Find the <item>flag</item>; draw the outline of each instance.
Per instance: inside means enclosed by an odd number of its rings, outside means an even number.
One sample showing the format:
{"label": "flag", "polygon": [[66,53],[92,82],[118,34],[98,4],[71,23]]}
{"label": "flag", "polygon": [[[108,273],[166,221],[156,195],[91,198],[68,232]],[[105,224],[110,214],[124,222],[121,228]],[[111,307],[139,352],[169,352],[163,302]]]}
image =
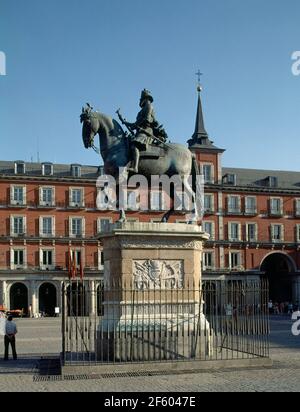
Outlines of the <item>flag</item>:
{"label": "flag", "polygon": [[68,274],[70,280],[72,276],[72,263],[71,250],[69,246],[68,251]]}
{"label": "flag", "polygon": [[80,261],[80,277],[81,281],[83,281],[84,273],[84,271],[82,259],[82,254],[81,252]]}
{"label": "flag", "polygon": [[73,250],[72,257],[72,279],[75,279],[76,277],[77,272],[76,269],[76,257],[74,252]]}

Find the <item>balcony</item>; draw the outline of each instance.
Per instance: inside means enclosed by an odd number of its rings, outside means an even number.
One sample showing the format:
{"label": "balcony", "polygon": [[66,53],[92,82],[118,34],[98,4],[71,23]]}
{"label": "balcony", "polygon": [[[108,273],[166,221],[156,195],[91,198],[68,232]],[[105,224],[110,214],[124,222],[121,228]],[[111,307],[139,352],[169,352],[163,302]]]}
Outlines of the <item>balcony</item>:
{"label": "balcony", "polygon": [[56,206],[54,202],[40,202],[37,206],[38,209],[52,209],[56,208]]}
{"label": "balcony", "polygon": [[214,212],[214,208],[205,208],[204,211],[204,215],[210,215],[214,214],[215,210]]}
{"label": "balcony", "polygon": [[85,209],[85,204],[82,202],[77,203],[73,202],[70,202],[68,206],[66,206],[70,209],[80,210]]}
{"label": "balcony", "polygon": [[19,233],[11,233],[10,236],[14,238],[18,238],[23,239],[26,237],[27,233],[25,232],[21,232]]}
{"label": "balcony", "polygon": [[244,214],[246,216],[256,216],[258,213],[256,208],[246,208]]}
{"label": "balcony", "polygon": [[283,211],[278,209],[270,209],[269,214],[270,216],[275,217],[282,217],[283,215]]}
{"label": "balcony", "polygon": [[241,209],[239,208],[229,208],[228,210],[227,208],[226,214],[229,215],[241,215],[242,213],[241,214]]}
{"label": "balcony", "polygon": [[14,208],[27,208],[27,203],[23,201],[11,201],[9,205],[9,207]]}

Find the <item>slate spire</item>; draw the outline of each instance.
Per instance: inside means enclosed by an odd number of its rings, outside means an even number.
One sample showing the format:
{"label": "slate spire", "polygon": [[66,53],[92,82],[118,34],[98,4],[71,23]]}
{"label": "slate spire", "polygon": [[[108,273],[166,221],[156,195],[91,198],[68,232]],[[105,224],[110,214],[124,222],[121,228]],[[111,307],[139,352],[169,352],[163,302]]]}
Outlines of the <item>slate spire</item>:
{"label": "slate spire", "polygon": [[194,134],[192,135],[192,139],[199,142],[199,144],[202,139],[208,139],[208,135],[205,129],[203,115],[201,99],[201,95],[202,88],[199,83],[197,87],[198,95],[198,99],[197,110],[195,128]]}

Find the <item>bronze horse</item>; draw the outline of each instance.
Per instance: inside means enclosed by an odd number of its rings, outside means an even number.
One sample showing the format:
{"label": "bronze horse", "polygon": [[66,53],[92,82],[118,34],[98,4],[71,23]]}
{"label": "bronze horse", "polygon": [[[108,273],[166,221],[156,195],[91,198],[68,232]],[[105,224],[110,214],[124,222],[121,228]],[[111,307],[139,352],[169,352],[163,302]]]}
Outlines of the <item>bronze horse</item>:
{"label": "bronze horse", "polygon": [[[82,132],[83,143],[86,148],[95,148],[94,143],[94,139],[97,134],[99,135],[100,151],[104,164],[104,174],[113,176],[117,181],[119,177],[119,168],[127,168],[131,162],[130,137],[124,131],[118,122],[110,117],[102,113],[93,111],[89,104],[83,109],[79,120],[83,123]],[[195,205],[202,201],[202,199],[196,199],[196,175],[199,175],[198,165],[194,156],[188,148],[182,145],[173,143],[164,144],[163,148],[154,145],[149,147],[149,151],[154,151],[154,156],[141,152],[141,156],[139,166],[139,174],[144,176],[148,179],[153,175],[166,175],[170,177],[177,175],[181,177],[183,186],[187,193],[191,195]],[[199,207],[195,207],[193,214],[193,224],[200,218]],[[162,221],[167,221],[174,209],[173,206],[165,215]],[[192,175],[192,188],[188,180]],[[170,194],[173,201],[174,201],[174,195]]]}

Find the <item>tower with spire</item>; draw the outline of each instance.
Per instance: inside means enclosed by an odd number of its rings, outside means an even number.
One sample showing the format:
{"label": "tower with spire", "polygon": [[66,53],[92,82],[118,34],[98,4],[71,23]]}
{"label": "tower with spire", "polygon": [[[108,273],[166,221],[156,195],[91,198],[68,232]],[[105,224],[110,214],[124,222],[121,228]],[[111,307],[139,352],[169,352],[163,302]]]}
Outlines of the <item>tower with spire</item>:
{"label": "tower with spire", "polygon": [[213,178],[211,183],[219,183],[222,177],[221,174],[221,156],[225,149],[218,148],[213,144],[214,142],[210,140],[209,136],[205,128],[203,114],[201,98],[202,87],[200,81],[200,76],[203,74],[199,71],[195,74],[198,76],[197,89],[198,97],[196,117],[195,128],[194,132],[191,138],[187,141],[189,148],[195,155],[198,161],[201,166],[206,165],[211,165]]}

